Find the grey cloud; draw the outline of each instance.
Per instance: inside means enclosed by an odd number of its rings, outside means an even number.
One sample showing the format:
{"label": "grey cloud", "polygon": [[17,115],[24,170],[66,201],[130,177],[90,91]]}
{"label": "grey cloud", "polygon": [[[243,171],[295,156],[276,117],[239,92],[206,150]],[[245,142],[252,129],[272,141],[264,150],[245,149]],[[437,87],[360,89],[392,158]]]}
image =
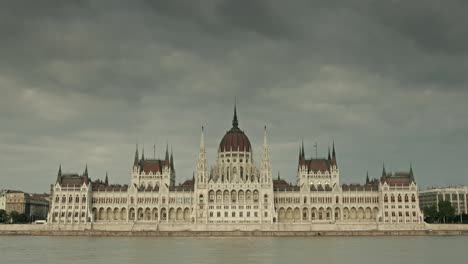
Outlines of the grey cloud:
{"label": "grey cloud", "polygon": [[[205,124],[211,164],[214,160],[217,144],[231,124],[233,97],[238,97],[240,124],[252,141],[256,156],[260,150],[263,125],[268,125],[274,170],[280,170],[285,178],[294,182],[298,143],[304,137],[309,156],[314,155],[312,145],[318,141],[320,154],[325,155],[327,145],[334,139],[337,143],[343,182],[361,182],[368,168],[373,176],[378,176],[382,160],[392,169],[406,169],[411,159],[422,184],[465,183],[464,168],[458,163],[468,143],[465,138],[468,127],[465,115],[468,96],[466,72],[468,68],[466,49],[467,36],[464,30],[466,4],[454,1],[280,1],[95,1],[2,2],[0,8],[0,87],[2,95],[0,99],[0,166],[7,169],[0,180],[6,187],[45,190],[60,162],[66,170],[81,171],[87,161],[95,177],[102,177],[108,169],[112,180],[126,184],[135,143],[143,144],[150,156],[154,142],[160,156],[167,141],[174,147],[178,180],[189,178],[195,165],[200,126]],[[452,168],[451,176],[442,177],[448,168]]]}

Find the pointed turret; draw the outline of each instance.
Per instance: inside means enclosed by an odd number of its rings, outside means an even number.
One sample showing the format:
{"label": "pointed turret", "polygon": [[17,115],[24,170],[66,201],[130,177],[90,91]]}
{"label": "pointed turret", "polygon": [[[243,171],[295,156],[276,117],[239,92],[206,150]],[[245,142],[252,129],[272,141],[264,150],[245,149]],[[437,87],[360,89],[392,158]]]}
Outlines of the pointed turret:
{"label": "pointed turret", "polygon": [[385,166],[385,163],[383,163],[382,174],[382,176],[386,176],[387,174]]}
{"label": "pointed turret", "polygon": [[170,163],[171,169],[173,171],[175,171],[173,156],[173,149],[171,145]]}
{"label": "pointed turret", "polygon": [[62,174],[61,164],[60,163],[59,168],[57,175],[56,183],[57,183],[61,184]]}
{"label": "pointed turret", "polygon": [[235,101],[234,108],[234,114],[232,124],[233,128],[238,128],[238,123],[237,112],[236,107],[236,103]]}
{"label": "pointed turret", "polygon": [[366,184],[369,184],[370,182],[369,178],[369,174],[367,170],[366,177]]}
{"label": "pointed turret", "polygon": [[304,141],[302,138],[302,149],[301,156],[302,160],[305,160],[305,150],[304,145]]}
{"label": "pointed turret", "polygon": [[300,145],[299,147],[299,153],[298,160],[298,164],[300,164],[302,159],[302,149]]}
{"label": "pointed turret", "polygon": [[196,173],[196,183],[204,183],[208,182],[209,179],[211,179],[212,173],[212,169],[210,174],[208,174],[208,165],[206,155],[205,143],[204,138],[204,129],[203,125],[201,131],[200,144],[199,153],[197,162]]}
{"label": "pointed turret", "polygon": [[165,159],[165,161],[169,161],[169,156],[168,143],[166,143]]}
{"label": "pointed turret", "polygon": [[335,144],[333,140],[332,153],[332,158],[336,160],[336,157]]}
{"label": "pointed turret", "polygon": [[269,149],[267,138],[267,130],[265,125],[264,130],[264,142],[262,150],[262,159],[260,167],[260,172],[261,182],[265,182],[266,183],[271,182],[272,176],[271,162],[270,158]]}
{"label": "pointed turret", "polygon": [[144,153],[144,145],[142,148],[142,155],[141,160],[145,160]]}
{"label": "pointed turret", "polygon": [[108,185],[108,172],[106,171],[105,181],[104,184],[107,185]]}
{"label": "pointed turret", "polygon": [[280,180],[280,171],[278,170],[277,180]]}
{"label": "pointed turret", "polygon": [[414,175],[411,161],[410,163],[410,172],[409,170],[410,179],[414,181]]}
{"label": "pointed turret", "polygon": [[328,160],[331,161],[330,147],[328,144]]}
{"label": "pointed turret", "polygon": [[85,170],[83,175],[86,176],[88,176],[88,168],[86,163],[85,168]]}
{"label": "pointed turret", "polygon": [[138,145],[137,143],[136,146],[134,161],[134,166],[137,166],[139,161]]}

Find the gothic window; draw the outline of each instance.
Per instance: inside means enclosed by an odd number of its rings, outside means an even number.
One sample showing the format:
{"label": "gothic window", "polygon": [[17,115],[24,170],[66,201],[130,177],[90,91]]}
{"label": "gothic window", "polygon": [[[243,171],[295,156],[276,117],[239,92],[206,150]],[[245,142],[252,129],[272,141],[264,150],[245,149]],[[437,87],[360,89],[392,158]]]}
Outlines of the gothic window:
{"label": "gothic window", "polygon": [[82,203],[85,203],[86,201],[86,196],[83,196],[82,199]]}
{"label": "gothic window", "polygon": [[57,194],[55,201],[57,204],[59,201],[60,200],[58,195]]}
{"label": "gothic window", "polygon": [[68,202],[71,203],[73,202],[73,198],[70,194]]}
{"label": "gothic window", "polygon": [[414,194],[412,196],[412,202],[416,202],[416,198]]}
{"label": "gothic window", "polygon": [[[266,193],[264,196],[264,203],[268,203],[268,196]],[[305,199],[307,198],[305,197],[304,197]]]}
{"label": "gothic window", "polygon": [[79,203],[79,196],[76,196],[75,201],[75,203]]}
{"label": "gothic window", "polygon": [[388,197],[386,193],[384,196],[384,202],[388,202]]}
{"label": "gothic window", "polygon": [[209,202],[214,202],[214,192],[212,189],[209,193]]}
{"label": "gothic window", "polygon": [[254,202],[258,202],[258,197],[259,199],[258,195],[258,191],[256,189],[253,194],[253,200]]}
{"label": "gothic window", "polygon": [[393,194],[391,196],[391,202],[395,202],[395,198]]}
{"label": "gothic window", "polygon": [[398,194],[398,202],[402,202],[402,198],[400,194]]}
{"label": "gothic window", "polygon": [[199,198],[199,202],[202,203],[203,203],[203,197],[204,199],[203,194],[200,194]]}
{"label": "gothic window", "polygon": [[409,202],[409,199],[407,194],[405,194],[405,201],[406,203]]}

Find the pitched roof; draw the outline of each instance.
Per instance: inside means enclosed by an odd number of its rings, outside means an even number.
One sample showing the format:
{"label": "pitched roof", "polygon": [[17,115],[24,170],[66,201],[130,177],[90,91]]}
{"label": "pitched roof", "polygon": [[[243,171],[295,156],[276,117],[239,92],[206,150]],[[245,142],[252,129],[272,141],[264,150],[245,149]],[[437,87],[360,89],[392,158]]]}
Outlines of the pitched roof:
{"label": "pitched roof", "polygon": [[387,185],[392,186],[409,186],[413,181],[414,183],[414,179],[411,173],[407,172],[397,172],[393,174],[391,173],[386,173],[388,174],[382,176],[381,179],[381,183],[387,183]]}
{"label": "pitched roof", "polygon": [[300,161],[300,165],[302,166],[306,166],[306,167],[309,173],[311,171],[315,173],[317,173],[319,171],[323,172],[328,171],[330,171],[330,168],[334,165],[336,165],[333,160],[323,159],[312,159],[306,160],[308,159],[304,159]]}

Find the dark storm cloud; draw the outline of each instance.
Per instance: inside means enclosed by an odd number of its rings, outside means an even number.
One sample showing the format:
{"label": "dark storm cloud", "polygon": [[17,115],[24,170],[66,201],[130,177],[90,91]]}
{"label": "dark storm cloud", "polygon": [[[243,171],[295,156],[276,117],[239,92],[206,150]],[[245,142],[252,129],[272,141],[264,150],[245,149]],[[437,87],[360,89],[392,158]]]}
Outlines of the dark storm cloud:
{"label": "dark storm cloud", "polygon": [[338,143],[342,178],[345,182],[360,181],[367,169],[377,177],[383,160],[396,169],[406,169],[411,159],[422,184],[464,183],[464,169],[459,160],[468,144],[465,138],[468,128],[465,115],[468,96],[466,74],[468,67],[467,3],[460,1],[233,1],[90,1],[7,1],[0,3],[0,121],[0,165],[5,171],[1,181],[6,187],[40,189],[52,180],[58,163],[78,172],[86,161],[98,178],[108,169],[115,181],[127,182],[129,168],[126,161],[131,160],[135,142],[140,142],[151,156],[153,142],[157,145],[157,155],[163,152],[167,140],[174,145],[178,180],[189,178],[195,165],[200,125],[205,124],[211,165],[214,161],[217,144],[230,124],[233,98],[238,97],[241,127],[246,130],[259,155],[263,124],[268,125],[274,169],[294,182],[298,143],[303,136],[310,157],[314,151],[311,146],[318,141],[321,154],[334,138]]}

